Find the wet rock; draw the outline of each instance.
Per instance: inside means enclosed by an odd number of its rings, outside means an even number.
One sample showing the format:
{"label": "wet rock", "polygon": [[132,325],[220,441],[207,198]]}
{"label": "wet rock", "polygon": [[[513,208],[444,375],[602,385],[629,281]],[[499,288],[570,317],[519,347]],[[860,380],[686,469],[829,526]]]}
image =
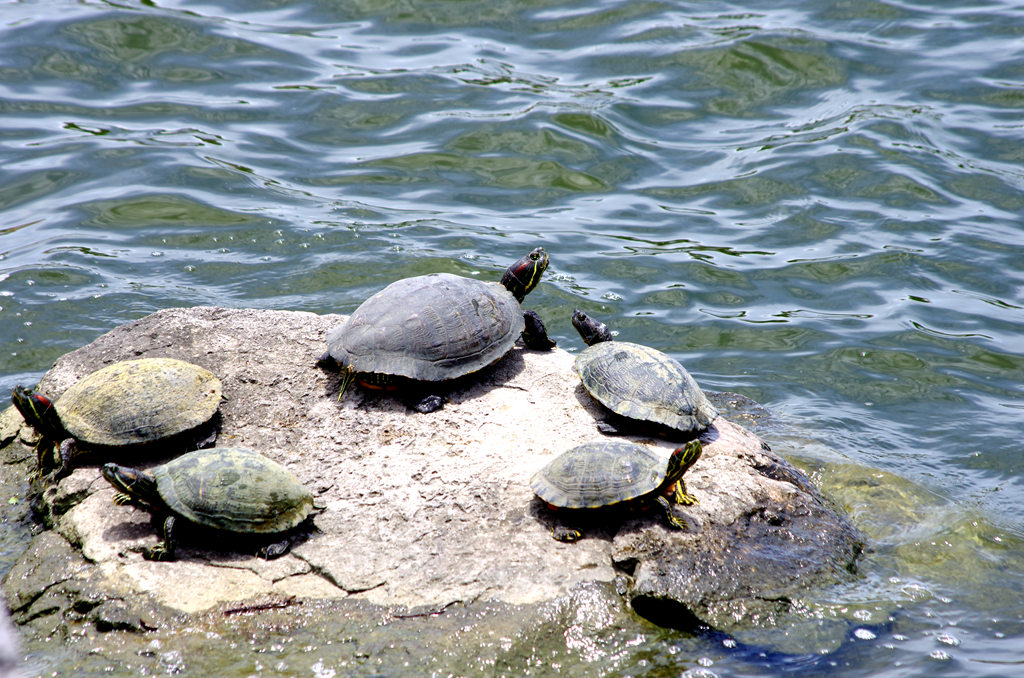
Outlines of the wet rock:
{"label": "wet rock", "polygon": [[[714,519],[704,521],[700,532],[671,537],[644,529],[622,529],[613,541],[613,559],[635,563],[634,583],[629,593],[635,610],[665,626],[691,627],[694,618],[717,629],[731,629],[744,624],[772,625],[807,591],[809,582],[837,581],[849,576],[862,547],[858,532],[848,524],[834,519],[828,506],[808,490],[811,484],[795,468],[770,454],[750,432],[736,426],[722,424],[716,427],[714,444],[709,444],[701,467],[687,475],[687,485]],[[743,464],[736,464],[736,457],[721,450],[739,451]],[[731,492],[714,491],[715,486],[732,488]],[[735,489],[746,486],[746,491],[740,495]]]}
{"label": "wet rock", "polygon": [[[224,395],[218,444],[253,447],[288,467],[311,489],[324,510],[314,517],[314,531],[285,557],[267,563],[202,532],[182,536],[176,563],[144,561],[139,550],[158,541],[148,512],[112,504],[113,490],[98,474],[99,459],[82,458],[73,473],[40,497],[55,530],[38,536],[3,584],[16,618],[72,580],[93,587],[91,596],[78,592],[76,600],[101,601],[88,612],[110,628],[146,628],[140,612],[103,601],[150,601],[177,611],[194,612],[228,602],[279,597],[348,599],[408,608],[439,609],[454,602],[481,600],[524,603],[558,599],[585,582],[613,582],[643,614],[717,626],[758,623],[803,591],[849,579],[862,537],[819,496],[807,479],[747,431],[719,417],[704,436],[705,453],[685,478],[701,504],[681,509],[693,529],[686,532],[666,528],[655,511],[601,527],[576,544],[556,543],[550,535],[555,516],[530,492],[529,478],[553,457],[573,445],[600,438],[594,420],[602,415],[580,386],[566,351],[538,352],[517,348],[489,369],[446,385],[447,406],[427,415],[412,412],[400,398],[353,388],[338,401],[339,374],[316,367],[327,330],[343,318],[298,312],[195,308],[165,310],[114,330],[57,361],[38,388],[53,398],[86,374],[115,361],[141,357],[173,357],[199,364],[221,377]],[[6,425],[7,446],[24,445],[27,433],[15,436]],[[670,442],[632,437],[670,453]],[[132,461],[144,467],[166,460],[141,457]]]}

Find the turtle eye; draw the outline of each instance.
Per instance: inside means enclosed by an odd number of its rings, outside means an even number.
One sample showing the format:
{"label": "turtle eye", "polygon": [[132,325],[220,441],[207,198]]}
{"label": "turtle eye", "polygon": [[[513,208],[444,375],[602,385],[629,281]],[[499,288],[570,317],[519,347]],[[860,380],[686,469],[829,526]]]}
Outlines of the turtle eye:
{"label": "turtle eye", "polygon": [[535,261],[539,258],[539,254],[535,252],[531,252],[530,255],[530,259],[534,261]]}

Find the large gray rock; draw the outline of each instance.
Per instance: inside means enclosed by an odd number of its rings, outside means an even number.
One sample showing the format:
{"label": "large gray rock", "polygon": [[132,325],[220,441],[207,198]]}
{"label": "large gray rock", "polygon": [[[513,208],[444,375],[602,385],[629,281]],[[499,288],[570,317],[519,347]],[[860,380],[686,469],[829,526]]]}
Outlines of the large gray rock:
{"label": "large gray rock", "polygon": [[[343,318],[312,313],[204,308],[168,309],[114,330],[57,361],[38,388],[54,398],[83,376],[116,360],[161,356],[185,359],[212,370],[224,382],[219,443],[256,448],[292,469],[325,509],[314,518],[317,530],[281,559],[268,562],[203,539],[183,538],[176,563],[146,562],[138,551],[158,538],[146,512],[112,504],[113,490],[99,475],[96,460],[85,460],[72,474],[43,493],[40,504],[58,534],[81,551],[83,561],[44,569],[99,586],[110,600],[137,601],[143,593],[156,605],[187,612],[270,595],[354,599],[392,606],[440,608],[454,601],[489,600],[524,603],[563,597],[579,582],[616,580],[639,611],[667,624],[707,623],[720,628],[762,621],[804,590],[848,579],[862,544],[860,534],[816,493],[808,481],[751,433],[719,417],[704,436],[705,454],[685,477],[689,489],[701,502],[685,509],[691,531],[669,530],[654,512],[593,530],[578,544],[562,544],[550,538],[553,515],[533,495],[528,483],[535,472],[564,449],[599,437],[594,418],[602,414],[583,391],[572,368],[573,356],[565,351],[535,352],[517,348],[495,365],[454,384],[445,409],[428,415],[413,413],[398,399],[353,388],[338,402],[339,375],[315,367],[327,330]],[[25,611],[53,577],[8,576],[3,585],[12,611]],[[36,539],[11,574],[33,572],[53,553],[52,536]],[[10,445],[31,443],[32,432],[25,426]],[[672,443],[636,438],[670,453]]]}

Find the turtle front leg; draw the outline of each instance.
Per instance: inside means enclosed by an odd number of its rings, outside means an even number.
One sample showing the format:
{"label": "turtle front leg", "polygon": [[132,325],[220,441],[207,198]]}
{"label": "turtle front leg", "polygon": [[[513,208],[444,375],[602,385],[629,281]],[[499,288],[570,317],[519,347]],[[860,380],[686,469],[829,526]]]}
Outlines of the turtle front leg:
{"label": "turtle front leg", "polygon": [[686,491],[685,483],[681,477],[675,484],[673,497],[675,502],[678,504],[686,506],[698,504],[699,502],[698,498]]}
{"label": "turtle front leg", "polygon": [[549,338],[544,323],[536,312],[532,310],[525,310],[523,314],[525,325],[522,335],[523,342],[529,348],[533,350],[549,350],[555,347],[556,343]]}
{"label": "turtle front leg", "polygon": [[[39,467],[41,475],[47,476],[49,480],[57,481],[70,474],[71,470],[71,462],[77,451],[76,441],[72,438],[67,438],[60,443],[56,450],[47,455],[39,455]],[[52,470],[48,469],[52,466]]]}
{"label": "turtle front leg", "polygon": [[666,498],[662,496],[658,496],[656,500],[663,510],[667,521],[672,526],[681,530],[689,530],[689,525],[686,520],[680,517],[673,512],[672,507]]}
{"label": "turtle front leg", "polygon": [[45,437],[41,437],[35,446],[35,450],[37,458],[37,466],[40,476],[45,476],[52,472],[52,469],[56,467],[56,458],[57,452],[56,447],[52,440],[49,440]]}
{"label": "turtle front leg", "polygon": [[174,516],[168,516],[164,519],[162,528],[163,536],[163,542],[153,547],[149,548],[143,550],[142,554],[145,559],[155,561],[172,561],[176,559],[176,541],[174,532],[175,520]]}

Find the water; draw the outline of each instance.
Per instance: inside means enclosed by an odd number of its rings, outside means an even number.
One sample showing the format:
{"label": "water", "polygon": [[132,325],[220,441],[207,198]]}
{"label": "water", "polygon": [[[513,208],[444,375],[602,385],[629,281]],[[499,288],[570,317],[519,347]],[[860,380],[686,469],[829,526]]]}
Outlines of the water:
{"label": "water", "polygon": [[[293,621],[304,648],[276,658],[318,675],[398,670],[410,657],[439,672],[619,675],[659,671],[683,675],[1001,676],[1022,670],[1024,539],[1019,436],[1023,428],[1024,214],[1024,11],[1013,2],[624,2],[505,1],[81,2],[0,3],[0,394],[37,379],[56,358],[120,324],[168,306],[208,304],[344,312],[398,277],[442,270],[488,278],[538,243],[550,252],[553,266],[529,300],[564,347],[580,345],[568,318],[575,305],[606,321],[624,338],[655,346],[680,358],[705,388],[741,392],[772,409],[777,422],[760,430],[775,448],[801,464],[854,518],[876,544],[855,586],[824,594],[788,632],[792,645],[773,654],[652,628],[608,628],[563,610],[468,610],[462,637],[451,628],[352,623],[348,650]],[[816,655],[810,626],[829,609],[861,620],[841,646]],[[173,671],[197,646],[170,638],[151,654],[150,670]],[[74,665],[82,656],[44,644],[31,646],[39,672]],[[247,631],[242,628],[217,656],[240,675],[274,670],[272,662],[232,665]],[[258,651],[280,653],[269,638]],[[479,665],[466,658],[486,646]]]}

